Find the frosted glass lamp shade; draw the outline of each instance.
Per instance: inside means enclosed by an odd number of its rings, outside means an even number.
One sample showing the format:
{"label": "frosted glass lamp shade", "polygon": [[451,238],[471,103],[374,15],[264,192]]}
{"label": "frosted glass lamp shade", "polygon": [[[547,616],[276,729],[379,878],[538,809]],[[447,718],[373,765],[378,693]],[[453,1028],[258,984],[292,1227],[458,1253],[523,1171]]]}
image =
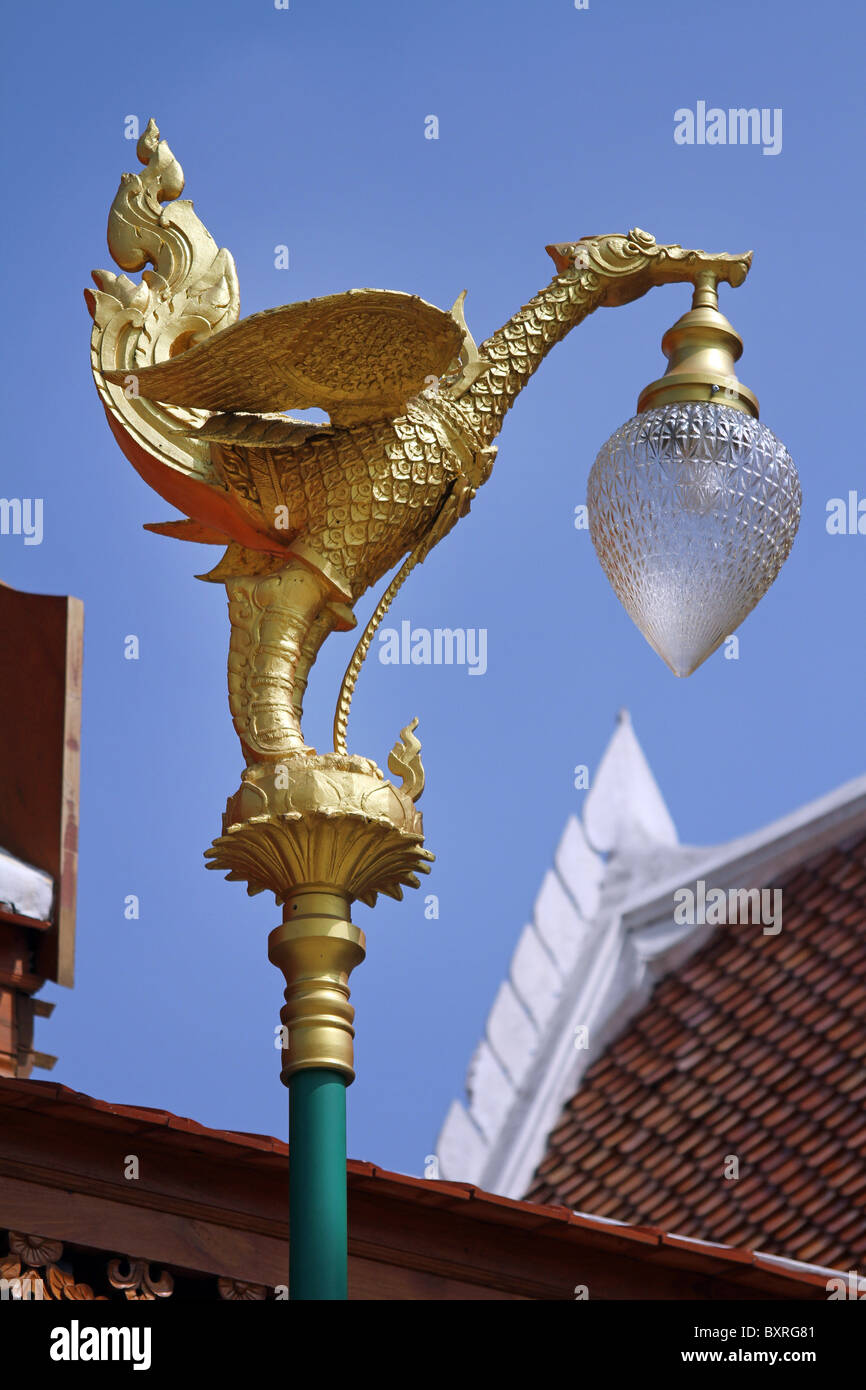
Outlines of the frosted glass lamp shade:
{"label": "frosted glass lamp shade", "polygon": [[746,412],[728,406],[676,401],[637,415],[615,432],[599,453],[590,475],[588,491],[589,528],[595,550],[614,591],[649,643],[677,676],[688,676],[738,627],[772,584],[790,551],[799,523],[801,491],[796,468],[785,446],[765,426]]}

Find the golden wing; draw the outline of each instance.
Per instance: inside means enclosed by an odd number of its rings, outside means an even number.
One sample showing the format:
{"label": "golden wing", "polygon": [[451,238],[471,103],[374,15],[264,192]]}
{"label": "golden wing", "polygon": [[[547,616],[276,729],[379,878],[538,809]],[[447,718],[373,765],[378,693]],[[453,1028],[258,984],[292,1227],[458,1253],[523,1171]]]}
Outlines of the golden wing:
{"label": "golden wing", "polygon": [[[161,363],[144,368],[137,374],[136,389],[145,398],[170,404],[222,412],[264,412],[315,407],[328,411],[334,424],[345,425],[396,415],[433,378],[439,379],[459,355],[464,344],[464,331],[454,317],[414,295],[382,290],[362,289],[279,307],[250,316]],[[121,381],[123,373],[105,373],[110,381]]]}

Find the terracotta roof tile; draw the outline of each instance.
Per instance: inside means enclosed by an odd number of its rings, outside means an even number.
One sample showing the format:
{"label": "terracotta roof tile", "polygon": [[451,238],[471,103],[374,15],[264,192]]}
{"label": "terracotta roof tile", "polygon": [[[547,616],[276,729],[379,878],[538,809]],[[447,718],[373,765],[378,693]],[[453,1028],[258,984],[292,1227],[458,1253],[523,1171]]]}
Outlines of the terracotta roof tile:
{"label": "terracotta roof tile", "polygon": [[[657,985],[650,1001],[588,1070],[578,1091],[565,1106],[529,1192],[532,1201],[561,1202],[623,1221],[664,1225],[687,1238],[753,1246],[768,1253],[817,1264],[856,1269],[866,1263],[866,1122],[862,1111],[866,1093],[866,837],[859,836],[800,865],[783,880],[783,930],[773,937],[737,928],[720,928],[710,943]],[[740,1178],[724,1176],[728,1155],[739,1158]]]}

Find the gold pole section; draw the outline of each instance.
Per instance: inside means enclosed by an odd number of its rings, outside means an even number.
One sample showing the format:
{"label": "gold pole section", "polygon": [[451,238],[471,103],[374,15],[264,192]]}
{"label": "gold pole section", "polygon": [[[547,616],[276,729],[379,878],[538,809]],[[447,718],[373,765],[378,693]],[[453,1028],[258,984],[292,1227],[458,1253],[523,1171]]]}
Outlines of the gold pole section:
{"label": "gold pole section", "polygon": [[349,1003],[349,974],[365,957],[365,934],[350,921],[350,900],[347,893],[312,885],[300,889],[285,902],[283,923],[269,935],[268,950],[269,960],[281,970],[286,980],[285,1003],[280,1014],[284,1029],[281,1079],[287,1087],[293,1074],[305,1069],[327,1068],[341,1073],[347,1085],[356,1077],[353,1064],[354,1009]]}

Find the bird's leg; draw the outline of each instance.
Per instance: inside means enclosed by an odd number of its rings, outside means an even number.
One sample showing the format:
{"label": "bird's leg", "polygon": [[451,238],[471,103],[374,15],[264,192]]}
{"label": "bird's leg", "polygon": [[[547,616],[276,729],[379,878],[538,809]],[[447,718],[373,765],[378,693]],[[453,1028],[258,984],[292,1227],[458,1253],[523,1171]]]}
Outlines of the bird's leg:
{"label": "bird's leg", "polygon": [[247,576],[226,581],[232,630],[228,671],[230,708],[248,763],[277,762],[286,755],[312,752],[304,742],[300,722],[302,696],[310,666],[332,622],[322,625],[317,621],[328,596],[325,581],[302,562],[293,562],[277,573],[261,578]]}
{"label": "bird's leg", "polygon": [[303,701],[311,668],[326,638],[335,630],[349,631],[358,624],[350,608],[344,604],[331,601],[317,616],[310,627],[302,645],[300,658],[296,667],[293,694],[293,704],[298,721],[302,718]]}

